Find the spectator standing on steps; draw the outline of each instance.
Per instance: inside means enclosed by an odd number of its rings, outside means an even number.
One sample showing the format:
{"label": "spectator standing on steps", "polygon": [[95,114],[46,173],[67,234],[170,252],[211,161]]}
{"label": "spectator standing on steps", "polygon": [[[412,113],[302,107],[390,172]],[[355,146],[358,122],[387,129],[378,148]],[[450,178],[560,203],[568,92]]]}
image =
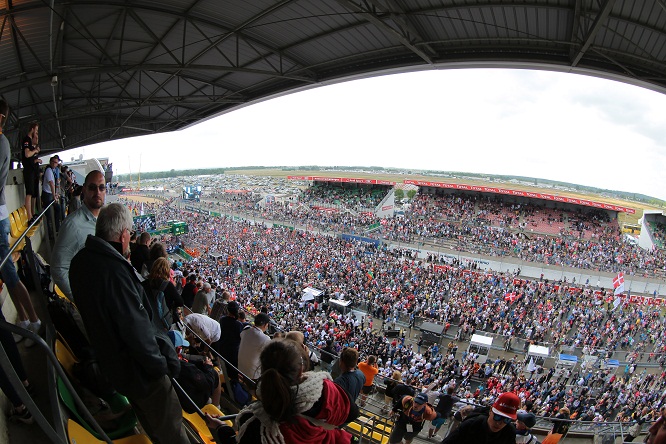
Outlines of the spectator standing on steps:
{"label": "spectator standing on steps", "polygon": [[[9,294],[17,311],[18,326],[37,334],[41,327],[41,323],[34,308],[27,289],[20,280],[13,262],[10,258],[0,271],[2,279],[7,286]],[[5,187],[9,172],[11,153],[9,142],[2,132],[9,115],[9,107],[6,101],[0,99],[0,227],[2,231],[0,235],[0,259],[5,257],[9,252],[9,239],[10,227],[9,212],[6,204]],[[19,342],[25,338],[20,335],[14,334],[14,341]],[[35,343],[30,339],[25,339],[25,345],[29,347]]]}

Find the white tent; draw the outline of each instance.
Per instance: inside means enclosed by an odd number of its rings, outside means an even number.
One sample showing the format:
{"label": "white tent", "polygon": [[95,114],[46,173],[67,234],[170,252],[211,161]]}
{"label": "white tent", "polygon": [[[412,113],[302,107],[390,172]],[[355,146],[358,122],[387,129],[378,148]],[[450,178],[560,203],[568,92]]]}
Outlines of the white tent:
{"label": "white tent", "polygon": [[313,300],[317,297],[323,293],[323,291],[312,287],[309,287],[303,290],[301,300],[304,301],[309,301]]}
{"label": "white tent", "polygon": [[478,355],[476,362],[481,363],[485,363],[489,355],[493,340],[493,337],[485,336],[477,334],[473,334],[470,340],[468,348],[468,353],[477,353]]}
{"label": "white tent", "polygon": [[528,348],[528,352],[526,358],[526,362],[529,358],[533,359],[536,365],[544,365],[545,359],[550,357],[549,348],[545,346],[540,346],[531,344]]}

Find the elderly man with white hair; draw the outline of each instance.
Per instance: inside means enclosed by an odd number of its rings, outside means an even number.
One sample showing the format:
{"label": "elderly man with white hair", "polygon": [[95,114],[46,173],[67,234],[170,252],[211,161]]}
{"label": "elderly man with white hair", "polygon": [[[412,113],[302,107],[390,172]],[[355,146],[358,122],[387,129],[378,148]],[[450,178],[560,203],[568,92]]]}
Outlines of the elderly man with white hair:
{"label": "elderly man with white hair", "polygon": [[180,364],[173,345],[164,332],[155,328],[151,319],[152,312],[149,300],[141,284],[140,277],[128,261],[130,236],[133,226],[132,216],[127,208],[116,202],[100,209],[94,236],[88,236],[84,248],[74,256],[69,272],[69,279],[75,303],[79,310],[102,371],[110,380],[115,389],[128,398],[143,428],[154,442],[165,444],[185,444],[189,443],[182,421],[182,410],[169,377],[177,377],[180,370]]}

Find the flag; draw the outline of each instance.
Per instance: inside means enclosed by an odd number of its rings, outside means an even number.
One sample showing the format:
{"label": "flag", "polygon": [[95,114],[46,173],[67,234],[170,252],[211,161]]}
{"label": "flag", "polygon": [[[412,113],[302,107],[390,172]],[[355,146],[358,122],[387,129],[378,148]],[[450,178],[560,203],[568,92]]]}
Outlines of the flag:
{"label": "flag", "polygon": [[618,295],[619,294],[624,293],[624,276],[622,272],[619,272],[617,276],[615,277],[613,281],[614,295]]}
{"label": "flag", "polygon": [[506,293],[504,298],[505,300],[510,302],[511,303],[515,301],[517,297],[517,294],[514,292],[510,292]]}
{"label": "flag", "polygon": [[141,202],[140,213],[141,216],[145,215],[144,214],[144,206],[143,202]]}
{"label": "flag", "polygon": [[617,297],[613,302],[613,311],[617,309],[621,304],[621,298]]}

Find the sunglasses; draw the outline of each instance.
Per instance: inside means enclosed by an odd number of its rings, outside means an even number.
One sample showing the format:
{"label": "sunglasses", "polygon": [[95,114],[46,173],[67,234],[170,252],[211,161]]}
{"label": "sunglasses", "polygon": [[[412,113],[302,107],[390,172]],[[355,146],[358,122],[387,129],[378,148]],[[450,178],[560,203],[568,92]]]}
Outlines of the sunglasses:
{"label": "sunglasses", "polygon": [[88,191],[95,191],[95,189],[97,189],[101,192],[106,191],[106,187],[104,184],[98,185],[92,184],[87,185],[87,187]]}
{"label": "sunglasses", "polygon": [[496,422],[502,422],[505,424],[510,424],[512,421],[512,419],[498,414],[494,413],[493,420]]}

